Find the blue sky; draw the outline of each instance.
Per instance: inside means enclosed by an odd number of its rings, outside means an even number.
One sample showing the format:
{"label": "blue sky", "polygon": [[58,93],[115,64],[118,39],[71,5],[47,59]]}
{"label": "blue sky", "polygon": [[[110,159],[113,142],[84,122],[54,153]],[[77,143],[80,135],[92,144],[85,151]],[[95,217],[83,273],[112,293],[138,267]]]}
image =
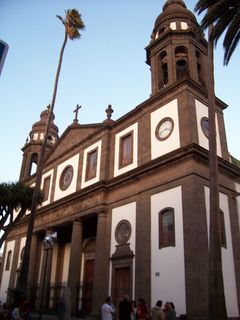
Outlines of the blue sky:
{"label": "blue sky", "polygon": [[[59,128],[61,135],[74,118],[73,111],[78,103],[82,108],[78,114],[80,124],[101,122],[106,118],[105,109],[109,103],[114,108],[113,119],[117,119],[148,98],[151,90],[150,85],[151,80],[149,66],[145,64],[146,55],[144,49],[149,43],[155,20],[161,11],[165,1],[155,0],[39,0],[0,0],[0,38],[9,44],[9,49],[0,79],[0,143],[1,151],[0,174],[0,182],[18,181],[22,158],[22,148],[34,122],[38,121],[41,111],[49,104],[51,100],[60,47],[64,36],[63,26],[55,15],[64,15],[64,10],[75,8],[81,13],[86,28],[80,40],[68,42],[65,52],[55,107],[55,122]],[[227,68],[223,66],[223,57],[221,41],[215,51],[215,90],[218,97],[230,106],[224,113],[229,152],[240,160],[240,150],[239,146],[240,128],[239,124],[240,114],[239,63],[240,51],[239,46]],[[193,10],[196,2],[189,0],[184,1],[189,9]]]}

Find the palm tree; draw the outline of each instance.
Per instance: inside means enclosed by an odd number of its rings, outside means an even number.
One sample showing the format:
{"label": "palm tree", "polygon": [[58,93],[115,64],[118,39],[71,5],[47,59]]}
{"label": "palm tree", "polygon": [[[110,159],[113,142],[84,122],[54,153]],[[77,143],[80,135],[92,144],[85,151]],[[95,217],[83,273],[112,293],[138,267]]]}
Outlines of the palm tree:
{"label": "palm tree", "polygon": [[50,126],[53,116],[53,112],[57,93],[58,83],[60,73],[61,69],[63,56],[64,52],[67,42],[68,38],[72,40],[79,39],[81,35],[79,30],[84,30],[85,26],[82,20],[81,15],[76,9],[68,9],[64,18],[57,16],[62,22],[65,30],[64,39],[60,52],[59,60],[55,80],[54,87],[51,104],[48,110],[48,120],[46,125],[44,137],[42,145],[36,173],[36,179],[31,208],[31,214],[29,220],[25,247],[23,260],[22,267],[19,280],[19,287],[23,292],[27,292],[27,281],[29,265],[30,257],[30,252],[32,236],[37,206],[37,195],[40,189],[44,162],[48,137]]}
{"label": "palm tree", "polygon": [[[31,205],[32,198],[33,192],[33,188],[21,182],[4,183],[0,183],[0,229],[1,233],[0,242],[0,248],[2,247],[3,243],[8,235],[12,229],[25,214],[27,209],[30,209]],[[39,194],[38,203],[41,203],[43,195]]]}
{"label": "palm tree", "polygon": [[[222,270],[221,244],[220,235],[220,219],[219,196],[218,167],[218,163],[216,143],[216,126],[215,122],[216,112],[215,100],[214,79],[214,60],[213,47],[220,37],[220,31],[223,25],[228,25],[232,22],[230,21],[226,24],[226,17],[223,16],[223,7],[227,7],[227,1],[232,2],[228,0],[221,0],[213,1],[199,0],[196,6],[195,10],[201,13],[206,9],[208,10],[203,20],[201,25],[203,29],[208,27],[208,95],[209,139],[209,176],[210,198],[210,229],[209,252],[209,271],[208,294],[208,319],[213,320],[223,320],[227,319]],[[224,63],[228,63],[232,53],[232,47],[225,48]],[[227,12],[228,20],[230,12]],[[232,11],[230,7],[228,11]],[[212,24],[216,22],[215,26]],[[217,16],[214,15],[218,12]]]}
{"label": "palm tree", "polygon": [[206,12],[201,22],[201,26],[204,30],[207,26],[213,25],[213,28],[210,37],[214,44],[216,44],[221,36],[225,33],[223,42],[224,52],[224,64],[227,65],[236,47],[240,40],[240,0],[199,0],[196,5],[195,10],[200,14]]}

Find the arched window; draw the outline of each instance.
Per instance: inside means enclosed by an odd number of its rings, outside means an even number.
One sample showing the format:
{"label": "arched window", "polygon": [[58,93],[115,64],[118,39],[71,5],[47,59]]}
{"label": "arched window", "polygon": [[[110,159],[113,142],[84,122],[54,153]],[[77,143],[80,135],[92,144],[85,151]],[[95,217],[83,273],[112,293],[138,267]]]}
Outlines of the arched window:
{"label": "arched window", "polygon": [[161,248],[169,246],[175,246],[175,228],[174,213],[174,209],[172,208],[165,208],[159,212],[159,248]]}
{"label": "arched window", "polygon": [[5,271],[9,271],[10,269],[11,262],[12,256],[12,250],[9,250],[7,254],[7,258],[6,263]]}
{"label": "arched window", "polygon": [[175,52],[176,70],[176,76],[177,80],[180,80],[185,78],[189,75],[188,68],[188,55],[187,48],[183,46],[180,46],[175,48]]}
{"label": "arched window", "polygon": [[158,81],[159,89],[163,88],[164,87],[168,84],[168,68],[167,57],[167,53],[166,51],[162,51],[159,56],[159,66],[158,71],[159,69]]}
{"label": "arched window", "polygon": [[37,153],[33,153],[31,156],[31,158],[29,168],[29,174],[30,176],[36,173],[38,159],[38,155]]}
{"label": "arched window", "polygon": [[221,246],[225,248],[227,247],[226,239],[225,224],[224,217],[224,213],[221,209],[220,211],[220,236]]}

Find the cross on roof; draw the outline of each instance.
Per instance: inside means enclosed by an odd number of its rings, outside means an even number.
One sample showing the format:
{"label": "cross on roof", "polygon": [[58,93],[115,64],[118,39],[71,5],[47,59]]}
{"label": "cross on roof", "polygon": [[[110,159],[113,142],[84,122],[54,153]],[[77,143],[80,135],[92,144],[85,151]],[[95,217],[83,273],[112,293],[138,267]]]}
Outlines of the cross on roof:
{"label": "cross on roof", "polygon": [[72,112],[76,114],[75,115],[74,122],[78,122],[78,112],[81,107],[81,105],[80,107],[77,103],[76,109]]}

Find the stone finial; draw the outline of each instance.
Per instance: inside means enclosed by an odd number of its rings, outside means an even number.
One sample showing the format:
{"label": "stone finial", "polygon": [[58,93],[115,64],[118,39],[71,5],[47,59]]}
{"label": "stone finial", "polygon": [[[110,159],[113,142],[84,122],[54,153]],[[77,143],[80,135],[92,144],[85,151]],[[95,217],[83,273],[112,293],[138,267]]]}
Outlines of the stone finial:
{"label": "stone finial", "polygon": [[105,111],[107,114],[107,120],[110,120],[113,112],[115,111],[113,110],[111,105],[109,104],[106,110]]}

